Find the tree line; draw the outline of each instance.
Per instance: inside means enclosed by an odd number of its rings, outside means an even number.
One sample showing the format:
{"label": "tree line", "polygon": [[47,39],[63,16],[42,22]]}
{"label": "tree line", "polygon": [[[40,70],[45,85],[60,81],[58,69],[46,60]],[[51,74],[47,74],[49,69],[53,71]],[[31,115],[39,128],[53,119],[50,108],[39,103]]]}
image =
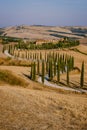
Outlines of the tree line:
{"label": "tree line", "polygon": [[[57,56],[56,54],[52,54],[52,56],[50,53],[46,60],[42,60],[42,61],[40,60],[32,62],[31,67],[31,72],[30,76],[33,81],[36,81],[37,76],[40,76],[43,84],[45,80],[46,79],[50,81],[54,81],[53,80],[56,75],[56,79],[57,83],[61,83],[61,74],[64,74],[65,72],[66,76],[66,83],[68,87],[70,84],[70,71],[73,71],[75,67],[74,66],[74,57],[62,54],[60,56],[57,52]],[[81,72],[80,77],[80,87],[83,88],[84,84],[84,62],[82,62]]]}
{"label": "tree line", "polygon": [[[36,75],[38,75],[42,77],[42,81],[44,84],[45,75],[48,75],[48,80],[52,81],[55,76],[57,77],[57,82],[60,83],[60,80],[61,74],[66,73],[66,81],[68,86],[69,86],[70,78],[70,74],[69,76],[70,70],[71,72],[74,68],[74,58],[73,56],[69,56],[66,54],[61,54],[61,55],[58,53],[54,51],[52,53],[51,51],[48,53],[45,52],[43,57],[43,53],[40,52],[34,53],[31,51],[29,51],[25,49],[25,52],[23,53],[22,54],[20,50],[18,50],[15,54],[16,46],[17,45],[6,45],[8,46],[4,46],[3,51],[7,49],[9,53],[15,56],[16,58],[19,57],[29,60],[33,61],[31,65],[31,79],[35,81],[36,79]],[[84,85],[84,63],[83,61],[81,71],[80,82],[80,86],[83,87]],[[41,70],[40,68],[42,68],[42,72]],[[37,73],[36,71],[37,69]]]}

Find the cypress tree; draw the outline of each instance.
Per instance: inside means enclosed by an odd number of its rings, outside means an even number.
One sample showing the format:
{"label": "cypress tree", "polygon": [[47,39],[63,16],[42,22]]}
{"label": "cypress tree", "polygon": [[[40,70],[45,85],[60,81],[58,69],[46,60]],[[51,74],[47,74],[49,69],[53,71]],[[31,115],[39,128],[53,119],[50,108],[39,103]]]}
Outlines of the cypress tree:
{"label": "cypress tree", "polygon": [[63,60],[62,59],[61,66],[61,72],[63,73],[65,70],[65,64]]}
{"label": "cypress tree", "polygon": [[72,57],[72,71],[74,67],[74,57]]}
{"label": "cypress tree", "polygon": [[27,52],[26,50],[26,54],[25,58],[27,59]]}
{"label": "cypress tree", "polygon": [[65,61],[65,55],[63,53],[63,61]]}
{"label": "cypress tree", "polygon": [[55,55],[55,60],[57,61],[58,58],[57,51]]}
{"label": "cypress tree", "polygon": [[45,61],[47,61],[47,53],[45,51]]}
{"label": "cypress tree", "polygon": [[20,53],[18,49],[17,57],[20,57]]}
{"label": "cypress tree", "polygon": [[35,62],[31,64],[31,78],[34,82],[36,78],[36,66]]}
{"label": "cypress tree", "polygon": [[47,54],[47,62],[49,62],[49,54]]}
{"label": "cypress tree", "polygon": [[39,76],[40,72],[40,63],[38,59],[37,64],[37,73]]}
{"label": "cypress tree", "polygon": [[30,76],[33,81],[33,63],[31,63],[31,76]]}
{"label": "cypress tree", "polygon": [[35,53],[35,61],[37,57],[37,53]]}
{"label": "cypress tree", "polygon": [[60,62],[58,60],[57,67],[57,80],[59,84],[60,81]]}
{"label": "cypress tree", "polygon": [[48,62],[46,60],[46,72],[48,75]]}
{"label": "cypress tree", "polygon": [[73,70],[72,69],[72,57],[70,55],[69,64],[69,71]]}
{"label": "cypress tree", "polygon": [[49,74],[49,80],[52,80],[53,76],[52,64],[52,60],[50,60],[49,63],[49,71],[48,76]]}
{"label": "cypress tree", "polygon": [[42,53],[40,51],[40,60],[42,60]]}
{"label": "cypress tree", "polygon": [[10,53],[12,56],[12,45],[10,45]]}
{"label": "cypress tree", "polygon": [[37,52],[37,60],[39,60],[39,56]]}
{"label": "cypress tree", "polygon": [[5,50],[5,46],[3,46],[3,52],[2,50],[3,54]]}
{"label": "cypress tree", "polygon": [[30,56],[28,51],[28,59],[29,61],[29,56]]}
{"label": "cypress tree", "polygon": [[53,56],[53,61],[55,59],[55,55],[53,50],[52,58]]}
{"label": "cypress tree", "polygon": [[30,53],[30,59],[32,59],[32,53]]}
{"label": "cypress tree", "polygon": [[84,85],[84,60],[82,63],[81,71],[80,84],[81,89]]}
{"label": "cypress tree", "polygon": [[54,60],[54,76],[56,76],[56,60]]}
{"label": "cypress tree", "polygon": [[33,79],[35,82],[36,78],[36,63],[34,61],[33,68]]}
{"label": "cypress tree", "polygon": [[44,78],[45,74],[44,65],[44,59],[42,62],[42,83],[44,83]]}
{"label": "cypress tree", "polygon": [[33,61],[35,57],[34,53],[33,52]]}
{"label": "cypress tree", "polygon": [[8,52],[10,55],[11,51],[11,46],[9,44],[8,48]]}
{"label": "cypress tree", "polygon": [[69,85],[69,63],[67,63],[67,85]]}
{"label": "cypress tree", "polygon": [[67,55],[66,53],[65,60],[65,65],[67,65]]}
{"label": "cypress tree", "polygon": [[59,56],[57,56],[58,58],[58,62],[60,58],[59,52],[57,55]]}
{"label": "cypress tree", "polygon": [[60,55],[59,61],[60,59],[59,63],[60,61],[60,66],[62,62],[62,55]]}

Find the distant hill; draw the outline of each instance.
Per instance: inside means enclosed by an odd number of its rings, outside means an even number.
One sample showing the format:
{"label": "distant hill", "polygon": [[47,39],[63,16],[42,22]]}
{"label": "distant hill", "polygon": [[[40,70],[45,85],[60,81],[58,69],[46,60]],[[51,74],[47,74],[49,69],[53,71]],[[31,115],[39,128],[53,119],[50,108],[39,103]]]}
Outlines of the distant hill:
{"label": "distant hill", "polygon": [[86,38],[87,36],[87,27],[78,27],[80,26],[76,27],[77,26],[73,27],[64,27],[52,26],[36,25],[29,26],[25,25],[21,25],[19,26],[14,26],[3,28],[0,29],[0,35],[4,35],[14,37],[22,38],[35,39],[44,39],[49,40],[49,39],[53,40],[51,39],[57,40],[63,37],[68,37],[76,39]]}

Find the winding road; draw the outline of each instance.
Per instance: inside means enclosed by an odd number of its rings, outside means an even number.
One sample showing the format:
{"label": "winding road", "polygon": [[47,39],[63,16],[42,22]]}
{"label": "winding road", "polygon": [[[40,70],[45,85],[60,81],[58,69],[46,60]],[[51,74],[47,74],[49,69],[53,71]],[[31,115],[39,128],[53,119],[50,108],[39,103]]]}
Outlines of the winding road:
{"label": "winding road", "polygon": [[[74,92],[83,93],[87,93],[87,90],[79,89],[78,89],[74,88],[76,89],[63,86],[60,86],[54,83],[49,82],[45,77],[44,84],[45,85],[51,87],[58,88],[64,90],[66,90]],[[42,80],[40,76],[38,79],[39,84],[40,83],[42,83]]]}
{"label": "winding road", "polygon": [[[54,83],[54,84],[48,81],[47,78],[49,77],[45,76],[44,85],[51,87],[58,88],[64,90],[66,90],[74,92],[83,93],[87,93],[87,90],[79,89],[77,89],[75,88],[76,89],[72,88],[67,87],[63,86],[60,86]],[[13,58],[15,58],[15,57],[9,54],[7,49],[6,51],[5,49],[4,54],[7,56]],[[41,77],[39,77],[38,80],[39,83],[42,83]],[[27,60],[22,58],[21,58],[17,58],[19,60]]]}

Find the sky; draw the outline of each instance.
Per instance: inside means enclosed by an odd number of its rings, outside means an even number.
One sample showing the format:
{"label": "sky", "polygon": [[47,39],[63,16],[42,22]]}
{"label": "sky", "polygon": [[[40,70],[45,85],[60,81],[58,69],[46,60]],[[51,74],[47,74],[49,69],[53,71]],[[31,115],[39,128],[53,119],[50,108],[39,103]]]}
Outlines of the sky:
{"label": "sky", "polygon": [[39,25],[56,26],[87,26],[87,0],[0,0],[0,27],[12,26],[19,25]]}

